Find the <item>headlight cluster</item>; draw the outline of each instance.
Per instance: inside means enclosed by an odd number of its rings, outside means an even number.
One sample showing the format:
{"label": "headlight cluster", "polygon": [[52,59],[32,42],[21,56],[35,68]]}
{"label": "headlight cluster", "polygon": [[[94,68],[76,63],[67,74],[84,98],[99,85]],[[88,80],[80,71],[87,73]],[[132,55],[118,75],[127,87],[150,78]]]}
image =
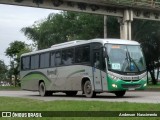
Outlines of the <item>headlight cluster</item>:
{"label": "headlight cluster", "polygon": [[147,85],[147,83],[145,83],[144,86],[145,88]]}
{"label": "headlight cluster", "polygon": [[114,80],[118,80],[121,79],[113,75],[109,74],[107,75]]}

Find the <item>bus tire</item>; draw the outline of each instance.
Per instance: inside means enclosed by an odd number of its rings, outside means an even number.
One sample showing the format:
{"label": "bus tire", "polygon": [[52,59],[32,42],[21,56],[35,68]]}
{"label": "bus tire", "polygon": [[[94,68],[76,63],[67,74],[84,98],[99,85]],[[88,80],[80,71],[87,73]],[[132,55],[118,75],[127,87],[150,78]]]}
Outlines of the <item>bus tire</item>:
{"label": "bus tire", "polygon": [[126,91],[118,91],[114,92],[117,97],[123,97],[125,95]]}
{"label": "bus tire", "polygon": [[41,82],[39,85],[39,92],[40,96],[44,97],[45,96],[49,93],[46,91],[46,88],[44,82]]}
{"label": "bus tire", "polygon": [[92,86],[90,81],[88,79],[84,84],[83,89],[84,87],[83,91],[84,89],[84,93],[87,98],[91,98],[96,96],[96,93],[92,90]]}
{"label": "bus tire", "polygon": [[78,91],[67,91],[64,93],[68,96],[76,96],[76,95]]}

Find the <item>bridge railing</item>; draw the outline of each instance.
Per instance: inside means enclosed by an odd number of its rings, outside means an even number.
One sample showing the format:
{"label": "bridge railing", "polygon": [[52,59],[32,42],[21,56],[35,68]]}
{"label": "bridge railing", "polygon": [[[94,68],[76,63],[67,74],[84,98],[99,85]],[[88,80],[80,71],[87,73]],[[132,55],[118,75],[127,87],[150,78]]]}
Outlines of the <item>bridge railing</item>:
{"label": "bridge railing", "polygon": [[149,8],[147,7],[154,8],[160,8],[160,0],[102,0],[103,2],[107,4],[107,3],[111,4],[115,5],[113,4],[118,5],[126,6],[135,7],[133,6],[138,7],[145,7]]}

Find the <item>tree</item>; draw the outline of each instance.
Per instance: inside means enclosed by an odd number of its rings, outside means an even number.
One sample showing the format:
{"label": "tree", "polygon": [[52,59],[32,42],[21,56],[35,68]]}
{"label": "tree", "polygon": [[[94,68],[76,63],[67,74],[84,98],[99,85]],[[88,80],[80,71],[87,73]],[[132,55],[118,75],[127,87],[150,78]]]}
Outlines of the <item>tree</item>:
{"label": "tree", "polygon": [[7,67],[4,62],[5,61],[0,60],[0,81],[4,81],[6,78]]}
{"label": "tree", "polygon": [[19,41],[15,41],[9,44],[11,45],[6,49],[6,55],[12,58],[12,60],[10,64],[11,64],[10,67],[9,71],[10,77],[10,79],[13,74],[15,77],[15,87],[16,85],[17,80],[20,70],[19,72],[20,62],[20,58],[21,54],[26,53],[31,51],[31,47],[30,49],[29,45],[28,45],[23,42]]}
{"label": "tree", "polygon": [[[133,39],[139,41],[141,43],[144,53],[146,60],[147,71],[150,73],[152,79],[152,83],[157,85],[159,72],[160,62],[160,44],[160,26],[159,22],[156,22],[144,20],[135,20],[133,23]],[[157,76],[155,76],[155,69],[159,69],[157,71]]]}
{"label": "tree", "polygon": [[[99,38],[103,38],[103,30],[104,24],[103,26],[104,20],[104,19],[102,15],[97,15],[80,13],[70,12],[63,12],[59,14],[51,14],[45,19],[38,22],[36,22],[30,27],[26,27],[22,29],[22,31],[28,39],[30,39],[35,42],[37,43],[38,49],[48,48],[49,47],[54,44],[60,43],[77,39],[83,39],[81,40],[88,39]],[[108,33],[110,38],[111,37],[118,38],[119,36],[119,28],[117,20],[113,17],[109,17],[108,21],[109,31]]]}

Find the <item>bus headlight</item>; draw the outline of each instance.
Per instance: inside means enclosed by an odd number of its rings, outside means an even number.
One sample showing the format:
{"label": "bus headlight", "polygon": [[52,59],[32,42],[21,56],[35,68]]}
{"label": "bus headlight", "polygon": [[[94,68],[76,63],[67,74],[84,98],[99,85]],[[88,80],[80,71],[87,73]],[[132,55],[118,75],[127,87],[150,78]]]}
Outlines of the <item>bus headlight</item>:
{"label": "bus headlight", "polygon": [[147,83],[145,83],[144,86],[145,88],[147,85]]}
{"label": "bus headlight", "polygon": [[116,84],[112,84],[112,87],[117,88],[117,85]]}

